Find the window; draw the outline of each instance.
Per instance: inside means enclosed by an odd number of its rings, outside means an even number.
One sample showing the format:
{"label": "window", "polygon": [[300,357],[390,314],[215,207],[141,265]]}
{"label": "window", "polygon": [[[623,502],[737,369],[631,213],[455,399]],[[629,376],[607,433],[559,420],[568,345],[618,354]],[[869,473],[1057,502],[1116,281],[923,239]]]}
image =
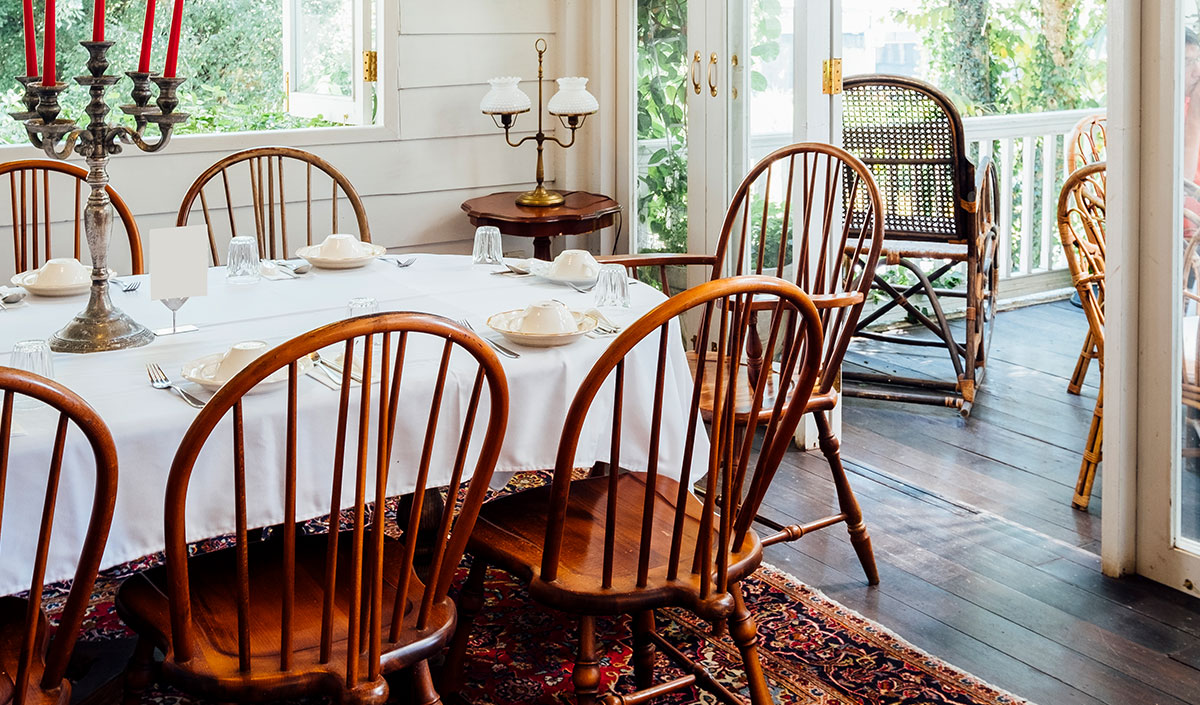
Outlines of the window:
{"label": "window", "polygon": [[[374,88],[364,80],[364,51],[371,48],[375,0],[287,0],[282,3],[257,0],[196,0],[186,3],[178,72],[189,79],[181,88],[181,109],[192,117],[176,133],[219,133],[374,124],[376,116]],[[115,43],[109,54],[112,74],[136,67],[145,11],[144,0],[109,0],[105,37]],[[57,35],[59,51],[58,71],[62,81],[82,72],[86,54],[77,42],[91,37],[92,3],[59,4]],[[22,89],[10,78],[24,74],[20,11],[13,11],[0,18],[0,78],[6,110],[18,109]],[[165,54],[172,2],[158,0],[151,70],[161,70]],[[87,92],[70,80],[70,87],[63,97],[63,116],[82,121]],[[23,144],[27,141],[22,126],[6,117],[0,120],[0,144]],[[120,105],[128,102],[129,81],[122,81],[106,97],[118,117]],[[43,3],[35,2],[35,14],[40,35]]]}

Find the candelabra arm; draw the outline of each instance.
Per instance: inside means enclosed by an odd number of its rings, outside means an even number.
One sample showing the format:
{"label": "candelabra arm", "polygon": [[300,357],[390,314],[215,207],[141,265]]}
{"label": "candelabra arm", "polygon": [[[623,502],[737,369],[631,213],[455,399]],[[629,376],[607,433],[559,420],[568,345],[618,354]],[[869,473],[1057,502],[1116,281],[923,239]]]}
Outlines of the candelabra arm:
{"label": "candelabra arm", "polygon": [[[69,133],[60,140],[51,135],[51,139],[43,139],[32,133],[30,135],[31,139],[38,137],[34,145],[40,147],[46,155],[55,160],[65,160],[72,154],[78,141],[87,130],[77,129]],[[57,146],[61,144],[61,149]]]}
{"label": "candelabra arm", "polygon": [[141,151],[149,153],[157,152],[165,148],[170,141],[172,132],[169,127],[165,129],[160,124],[160,134],[157,140],[152,142],[146,141],[140,131],[124,126],[119,126],[113,130],[112,138],[114,142],[118,139],[126,144],[133,144]]}

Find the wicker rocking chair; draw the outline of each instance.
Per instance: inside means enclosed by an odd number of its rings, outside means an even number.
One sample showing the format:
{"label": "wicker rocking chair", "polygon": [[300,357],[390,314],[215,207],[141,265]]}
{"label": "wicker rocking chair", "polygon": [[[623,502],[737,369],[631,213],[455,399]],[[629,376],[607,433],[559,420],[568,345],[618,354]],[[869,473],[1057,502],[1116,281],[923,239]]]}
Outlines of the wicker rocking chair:
{"label": "wicker rocking chair", "polygon": [[[969,416],[984,374],[993,321],[997,268],[997,183],[994,167],[988,159],[974,165],[967,156],[961,118],[949,98],[925,82],[898,76],[864,75],[847,78],[844,83],[843,139],[845,149],[868,165],[885,199],[884,243],[880,262],[905,268],[917,281],[910,285],[890,283],[881,270],[875,274],[874,288],[889,300],[859,319],[855,335],[883,342],[946,348],[955,376],[954,381],[897,374],[894,366],[885,364],[877,371],[844,373],[844,380],[863,383],[847,385],[844,395],[954,407],[965,417]],[[898,307],[935,335],[935,339],[870,330]],[[941,302],[949,297],[966,299],[965,338],[957,339]],[[938,279],[965,263],[965,284],[953,289],[937,286]],[[913,296],[926,296],[932,316],[913,303]],[[920,266],[919,260],[941,261],[930,273]],[[861,217],[851,210],[850,219]]]}

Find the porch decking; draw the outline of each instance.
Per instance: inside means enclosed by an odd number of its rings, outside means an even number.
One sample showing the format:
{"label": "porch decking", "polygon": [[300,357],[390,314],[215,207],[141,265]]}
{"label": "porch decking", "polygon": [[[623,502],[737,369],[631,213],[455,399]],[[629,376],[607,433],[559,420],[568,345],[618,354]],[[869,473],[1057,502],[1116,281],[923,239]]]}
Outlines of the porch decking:
{"label": "porch decking", "polygon": [[[951,409],[848,398],[844,406],[843,453],[872,535],[882,581],[877,589],[868,589],[844,530],[823,531],[768,549],[766,559],[893,630],[925,650],[1040,705],[1075,703],[1200,703],[1200,601],[1139,578],[1110,580],[1099,573],[1100,508],[1099,481],[1089,514],[1069,507],[1082,448],[1095,399],[1099,373],[1094,364],[1082,396],[1067,395],[1066,386],[1087,327],[1081,312],[1063,301],[1000,314],[984,388],[968,422]],[[763,510],[779,518],[811,518],[835,506],[831,480],[820,453],[790,452]],[[942,351],[917,352],[888,359],[910,370],[948,372],[949,364]],[[857,342],[847,362],[881,369]]]}

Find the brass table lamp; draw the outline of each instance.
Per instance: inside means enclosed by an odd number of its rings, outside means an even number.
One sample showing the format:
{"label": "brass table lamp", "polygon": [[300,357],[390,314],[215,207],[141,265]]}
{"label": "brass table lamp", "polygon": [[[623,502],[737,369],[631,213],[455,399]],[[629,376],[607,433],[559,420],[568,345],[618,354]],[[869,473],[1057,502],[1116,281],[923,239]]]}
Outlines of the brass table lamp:
{"label": "brass table lamp", "polygon": [[576,130],[580,128],[587,116],[598,111],[599,106],[595,97],[586,90],[587,77],[567,77],[557,79],[558,90],[547,106],[547,111],[558,118],[563,126],[571,131],[570,141],[564,143],[558,137],[546,135],[543,128],[543,62],[548,43],[540,37],[535,43],[538,59],[538,132],[513,143],[510,133],[519,114],[529,111],[532,106],[530,98],[519,88],[520,77],[500,77],[489,80],[491,88],[481,102],[480,108],[483,113],[491,116],[496,125],[505,131],[506,140],[510,146],[518,147],[531,140],[535,141],[537,149],[536,188],[519,196],[516,201],[519,205],[538,207],[556,206],[564,203],[564,196],[560,193],[546,189],[544,185],[544,142],[551,141],[567,149],[574,144]]}

